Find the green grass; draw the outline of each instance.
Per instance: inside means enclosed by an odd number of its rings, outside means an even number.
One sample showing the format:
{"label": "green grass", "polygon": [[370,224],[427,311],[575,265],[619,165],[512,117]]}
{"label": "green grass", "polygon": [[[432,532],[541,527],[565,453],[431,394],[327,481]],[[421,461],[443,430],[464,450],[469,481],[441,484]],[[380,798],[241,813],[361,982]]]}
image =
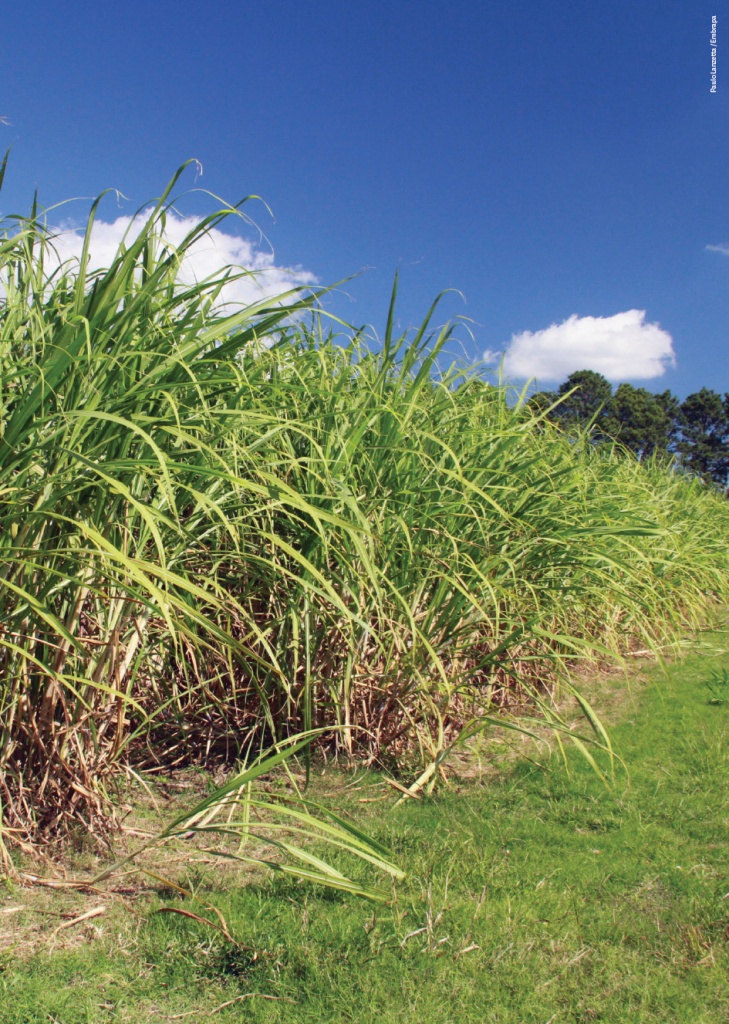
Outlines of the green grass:
{"label": "green grass", "polygon": [[[393,801],[362,803],[383,793],[376,774],[361,776],[360,789],[336,771],[318,779],[316,787],[339,790],[330,800],[389,846],[409,877],[395,888],[396,901],[386,907],[284,880],[253,880],[244,887],[227,886],[204,864],[186,879],[201,898],[217,906],[244,951],[211,929],[178,916],[149,914],[161,904],[203,908],[166,892],[134,901],[131,916],[115,912],[98,936],[67,938],[70,948],[40,948],[30,957],[6,951],[0,983],[0,1023],[161,1022],[183,1013],[196,1022],[223,1003],[254,992],[209,1018],[216,1021],[459,1024],[535,1024],[602,1021],[611,1024],[723,1024],[729,1017],[729,848],[727,844],[729,761],[729,703],[711,703],[717,679],[725,679],[729,655],[710,656],[708,645],[725,642],[714,634],[705,650],[669,668],[667,675],[652,669],[648,686],[614,677],[594,696],[599,709],[615,721],[610,734],[630,773],[607,791],[584,762],[573,757],[569,776],[556,756],[545,774],[524,758],[505,760],[501,772],[387,811]],[[9,892],[3,905],[23,904],[25,893]],[[27,927],[35,918],[29,913],[19,922]]]}

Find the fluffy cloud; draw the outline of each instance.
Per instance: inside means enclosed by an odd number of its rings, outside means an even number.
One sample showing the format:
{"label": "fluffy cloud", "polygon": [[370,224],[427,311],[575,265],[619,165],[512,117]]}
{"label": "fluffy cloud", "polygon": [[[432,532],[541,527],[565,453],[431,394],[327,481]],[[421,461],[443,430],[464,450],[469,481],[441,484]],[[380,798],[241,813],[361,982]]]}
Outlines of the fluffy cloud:
{"label": "fluffy cloud", "polygon": [[[675,361],[671,336],[657,325],[645,322],[646,311],[630,310],[610,317],[572,316],[563,322],[535,332],[526,331],[513,336],[503,355],[505,376],[515,378],[535,377],[540,380],[553,381],[561,380],[576,370],[587,369],[599,372],[612,381],[646,379],[661,376]],[[488,362],[501,354],[490,351],[483,354]]]}
{"label": "fluffy cloud", "polygon": [[[213,276],[218,277],[230,265],[252,271],[226,285],[221,292],[219,306],[230,312],[265,298],[277,296],[299,285],[311,285],[316,283],[315,275],[299,267],[290,268],[276,265],[273,253],[261,250],[248,240],[213,227],[193,243],[181,265],[177,280],[182,285],[191,285]],[[96,221],[93,227],[89,252],[91,269],[105,268],[111,264],[122,240],[126,237],[127,244],[136,237],[146,220],[145,213],[137,217],[121,216],[111,222]],[[62,226],[53,230],[53,244],[58,262],[78,260],[82,253],[83,233],[69,226]],[[171,211],[167,215],[164,240],[174,246],[179,246],[187,235],[200,222],[194,217],[183,217]]]}

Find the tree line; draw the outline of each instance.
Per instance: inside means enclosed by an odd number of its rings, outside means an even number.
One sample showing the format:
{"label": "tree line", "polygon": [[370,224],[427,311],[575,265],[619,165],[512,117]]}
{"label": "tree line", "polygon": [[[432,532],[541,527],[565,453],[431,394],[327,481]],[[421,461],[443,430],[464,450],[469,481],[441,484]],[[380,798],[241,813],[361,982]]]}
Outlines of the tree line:
{"label": "tree line", "polygon": [[596,440],[616,440],[641,458],[656,454],[676,457],[683,470],[726,489],[729,475],[729,392],[723,395],[704,387],[681,402],[668,390],[657,394],[622,383],[614,390],[607,379],[595,371],[581,370],[571,374],[556,391],[541,391],[532,396],[528,404],[532,410],[541,413],[549,410],[548,417],[568,430],[593,424],[593,435]]}

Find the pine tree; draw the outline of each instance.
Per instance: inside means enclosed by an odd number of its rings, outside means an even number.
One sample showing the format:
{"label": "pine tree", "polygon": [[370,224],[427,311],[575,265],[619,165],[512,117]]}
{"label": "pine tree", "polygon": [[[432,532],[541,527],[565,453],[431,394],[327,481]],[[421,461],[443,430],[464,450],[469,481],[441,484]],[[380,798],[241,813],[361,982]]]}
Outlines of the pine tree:
{"label": "pine tree", "polygon": [[679,412],[679,403],[668,391],[658,396],[642,388],[637,388],[625,383],[619,385],[607,406],[603,427],[606,434],[619,441],[641,458],[657,452],[668,452],[676,433],[676,423]]}
{"label": "pine tree", "polygon": [[681,464],[687,470],[700,476],[708,482],[713,481],[722,487],[726,487],[729,470],[729,394],[725,394],[723,399],[718,393],[704,387],[698,392],[689,395],[681,405],[681,435],[677,446],[681,456]]}

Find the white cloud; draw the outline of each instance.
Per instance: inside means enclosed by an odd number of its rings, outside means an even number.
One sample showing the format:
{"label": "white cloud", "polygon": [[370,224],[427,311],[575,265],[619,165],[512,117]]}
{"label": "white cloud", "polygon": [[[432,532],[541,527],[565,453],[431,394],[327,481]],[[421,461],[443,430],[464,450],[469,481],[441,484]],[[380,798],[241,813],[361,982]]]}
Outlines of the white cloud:
{"label": "white cloud", "polygon": [[729,245],[725,244],[718,244],[716,245],[706,245],[706,250],[720,253],[729,256]]}
{"label": "white cloud", "polygon": [[[177,281],[182,285],[191,285],[213,276],[218,277],[229,265],[253,271],[225,285],[221,293],[218,306],[229,312],[269,297],[275,297],[299,285],[313,285],[317,279],[312,273],[299,267],[290,268],[277,265],[273,253],[259,249],[250,241],[215,227],[192,243],[181,265]],[[93,227],[89,252],[91,269],[107,268],[111,263],[123,238],[129,244],[139,233],[149,215],[148,211],[136,217],[121,216],[110,222],[96,221]],[[66,225],[53,229],[53,245],[59,262],[80,259],[83,243],[83,232]],[[177,248],[200,221],[194,216],[184,217],[168,211],[163,239]]]}
{"label": "white cloud", "polygon": [[[504,354],[504,372],[507,377],[518,378],[536,377],[540,380],[560,380],[577,370],[588,369],[601,373],[610,381],[646,379],[661,376],[675,361],[671,336],[657,324],[645,323],[646,311],[630,310],[610,317],[572,316],[563,322],[535,332],[526,331],[512,336]],[[492,361],[502,354],[489,351],[483,357]]]}

